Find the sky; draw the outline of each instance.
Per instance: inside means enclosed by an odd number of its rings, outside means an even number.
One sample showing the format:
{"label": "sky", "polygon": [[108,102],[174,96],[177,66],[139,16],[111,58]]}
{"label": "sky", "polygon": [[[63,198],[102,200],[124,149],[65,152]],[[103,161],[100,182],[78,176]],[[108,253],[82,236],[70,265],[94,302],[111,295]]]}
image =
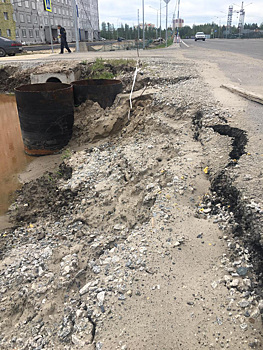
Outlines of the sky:
{"label": "sky", "polygon": [[[185,20],[185,25],[201,24],[214,22],[222,25],[226,25],[228,8],[232,3],[228,0],[221,0],[217,1],[213,0],[180,0],[180,17]],[[98,0],[99,4],[100,25],[103,21],[113,23],[116,28],[121,23],[125,24],[126,23],[132,26],[138,24],[138,8],[139,10],[140,22],[142,22],[142,0],[131,0],[127,2],[124,0]],[[145,23],[150,23],[157,24],[157,13],[158,15],[158,27],[160,24],[160,3],[161,5],[161,19],[162,27],[165,28],[166,9],[164,0],[144,0]],[[254,0],[250,1],[244,1],[245,17],[245,23],[256,23],[261,24],[263,21],[263,0]],[[168,25],[171,25],[177,2],[176,0],[171,0],[168,4]],[[240,10],[241,6],[241,1],[235,0],[234,6],[234,10]],[[239,14],[235,13],[234,12],[232,25],[237,25]],[[176,8],[176,18],[177,16],[177,10]]]}

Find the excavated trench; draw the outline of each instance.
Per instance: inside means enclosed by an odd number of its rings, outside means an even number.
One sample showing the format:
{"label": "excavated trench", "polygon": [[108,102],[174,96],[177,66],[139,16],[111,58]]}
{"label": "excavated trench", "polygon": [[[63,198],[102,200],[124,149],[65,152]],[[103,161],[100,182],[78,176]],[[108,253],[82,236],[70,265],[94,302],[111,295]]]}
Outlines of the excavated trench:
{"label": "excavated trench", "polygon": [[[248,140],[246,132],[243,130],[226,125],[215,125],[211,127],[213,130],[221,135],[232,137],[232,148],[229,154],[229,158],[235,162],[231,161],[227,165],[213,177],[210,176],[211,190],[212,193],[216,194],[216,199],[212,201],[214,206],[219,203],[230,212],[232,212],[234,217],[234,222],[232,225],[232,232],[234,236],[243,241],[245,247],[248,248],[252,259],[254,269],[259,279],[259,286],[262,284],[263,270],[263,248],[260,242],[260,236],[261,228],[259,223],[259,219],[256,215],[242,198],[242,193],[235,185],[233,180],[228,173],[228,168],[236,165],[241,156],[245,154],[245,150]],[[198,140],[202,143],[200,137],[202,132],[203,124],[202,120],[203,116],[202,112],[198,111],[193,118],[192,121],[194,129],[194,139]],[[262,294],[262,290],[258,289],[258,294]]]}

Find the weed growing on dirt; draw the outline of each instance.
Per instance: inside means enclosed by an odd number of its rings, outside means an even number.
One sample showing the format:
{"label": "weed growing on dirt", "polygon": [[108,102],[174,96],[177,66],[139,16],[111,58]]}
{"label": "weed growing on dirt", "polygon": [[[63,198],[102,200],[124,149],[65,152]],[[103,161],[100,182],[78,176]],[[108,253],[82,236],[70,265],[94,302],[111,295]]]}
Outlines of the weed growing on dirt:
{"label": "weed growing on dirt", "polygon": [[95,62],[92,64],[91,69],[91,73],[89,77],[87,78],[98,79],[110,79],[114,78],[114,75],[110,72],[108,70],[105,66],[104,62],[101,58],[99,59],[97,58]]}
{"label": "weed growing on dirt", "polygon": [[61,158],[63,161],[67,159],[71,158],[72,154],[71,150],[69,149],[65,149],[67,150],[64,150],[61,156]]}
{"label": "weed growing on dirt", "polygon": [[135,67],[136,63],[136,61],[131,59],[112,59],[110,60],[106,60],[106,64],[107,63],[115,67],[126,66],[130,66]]}
{"label": "weed growing on dirt", "polygon": [[137,63],[133,60],[123,59],[116,59],[104,60],[101,58],[97,58],[96,61],[91,64],[85,63],[84,64],[85,60],[80,64],[85,65],[86,65],[87,68],[86,73],[84,78],[89,79],[112,79],[118,76],[122,71],[128,72],[133,71],[136,64]]}
{"label": "weed growing on dirt", "polygon": [[55,178],[54,178],[52,173],[45,173],[44,176],[48,182],[54,182]]}

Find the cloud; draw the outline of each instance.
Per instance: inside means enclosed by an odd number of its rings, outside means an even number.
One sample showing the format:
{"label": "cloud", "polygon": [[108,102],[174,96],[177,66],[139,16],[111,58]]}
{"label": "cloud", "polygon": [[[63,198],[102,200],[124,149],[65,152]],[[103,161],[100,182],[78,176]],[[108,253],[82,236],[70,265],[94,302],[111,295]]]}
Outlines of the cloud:
{"label": "cloud", "polygon": [[[222,0],[217,2],[210,0],[180,0],[180,17],[185,20],[185,24],[189,25],[212,22],[213,21],[217,23],[226,24],[228,8],[231,3],[231,0]],[[138,23],[138,8],[140,15],[140,22],[142,22],[142,0],[135,0],[127,2],[124,0],[116,0],[112,1],[108,0],[99,0],[99,5],[100,23],[104,21],[112,23],[116,26],[121,23],[127,23],[131,26]],[[145,22],[157,24],[157,12],[159,22],[159,15],[160,3],[163,8],[161,9],[162,15],[162,26],[165,26],[165,13],[166,15],[165,2],[162,0],[144,0],[145,16]],[[246,15],[245,20],[246,23],[251,23],[255,22],[259,24],[263,23],[263,11],[262,0],[253,0],[252,4],[248,1],[244,1]],[[168,5],[168,23],[171,24],[174,12],[177,18],[176,0],[171,0]],[[237,25],[239,14],[234,13],[233,18],[233,24]],[[241,6],[241,1],[237,1],[238,6],[234,6],[234,10],[239,10]]]}

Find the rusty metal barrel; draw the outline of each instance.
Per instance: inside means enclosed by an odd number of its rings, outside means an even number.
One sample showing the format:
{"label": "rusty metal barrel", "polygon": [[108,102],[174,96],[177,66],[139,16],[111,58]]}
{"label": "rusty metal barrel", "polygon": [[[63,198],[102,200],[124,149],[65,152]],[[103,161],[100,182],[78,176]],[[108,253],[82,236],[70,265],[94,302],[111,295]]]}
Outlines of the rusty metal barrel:
{"label": "rusty metal barrel", "polygon": [[21,130],[24,146],[25,153],[29,155],[38,156],[52,154],[59,152],[63,147],[67,145],[72,135],[74,120],[74,107],[73,88],[71,84],[53,83],[45,83],[41,84],[23,85],[15,89],[15,93],[18,111]]}
{"label": "rusty metal barrel", "polygon": [[98,102],[101,107],[104,108],[112,106],[116,97],[118,93],[122,92],[122,84],[120,80],[110,79],[90,79],[86,80],[81,80],[72,82],[73,87],[74,91],[74,100],[75,106],[79,106],[79,105],[87,100],[91,100],[95,102]]}

